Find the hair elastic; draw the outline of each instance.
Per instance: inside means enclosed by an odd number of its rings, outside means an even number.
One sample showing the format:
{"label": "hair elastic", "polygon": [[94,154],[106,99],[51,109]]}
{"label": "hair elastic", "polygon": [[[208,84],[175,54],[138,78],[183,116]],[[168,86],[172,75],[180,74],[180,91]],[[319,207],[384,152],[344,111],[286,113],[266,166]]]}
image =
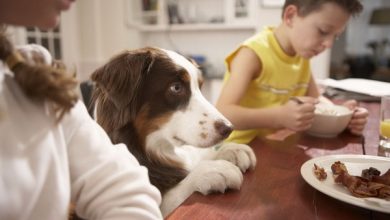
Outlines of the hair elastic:
{"label": "hair elastic", "polygon": [[11,53],[6,59],[6,63],[8,66],[11,71],[17,64],[24,62],[24,60],[21,54],[15,51]]}

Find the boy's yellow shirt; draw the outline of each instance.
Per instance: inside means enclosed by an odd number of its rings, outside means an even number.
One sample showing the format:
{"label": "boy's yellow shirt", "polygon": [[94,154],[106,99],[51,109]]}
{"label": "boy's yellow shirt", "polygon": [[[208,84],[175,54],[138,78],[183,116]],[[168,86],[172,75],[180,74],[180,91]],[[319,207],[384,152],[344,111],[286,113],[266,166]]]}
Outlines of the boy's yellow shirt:
{"label": "boy's yellow shirt", "polygon": [[[265,27],[262,31],[245,41],[225,59],[225,64],[227,68],[227,72],[225,73],[224,82],[230,77],[229,67],[232,60],[241,47],[246,47],[251,49],[255,52],[262,62],[262,70],[259,77],[251,81],[239,105],[251,108],[266,108],[274,106],[279,106],[285,104],[291,96],[304,96],[307,91],[311,75],[310,65],[309,60],[298,56],[288,56],[282,49],[276,39],[274,33],[274,29],[270,27]],[[226,141],[241,143],[248,143],[256,137],[261,137],[270,133],[274,132],[274,130],[268,129],[253,129],[251,130],[234,130]]]}

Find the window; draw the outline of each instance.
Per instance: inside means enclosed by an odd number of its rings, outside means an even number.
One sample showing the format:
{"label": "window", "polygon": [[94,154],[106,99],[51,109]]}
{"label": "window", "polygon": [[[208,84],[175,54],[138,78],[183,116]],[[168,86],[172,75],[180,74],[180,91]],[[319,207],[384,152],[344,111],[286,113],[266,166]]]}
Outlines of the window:
{"label": "window", "polygon": [[32,43],[39,44],[43,46],[49,50],[49,51],[55,59],[62,59],[61,39],[60,26],[59,26],[55,28],[56,29],[46,31],[33,27],[26,28],[26,31],[27,43]]}

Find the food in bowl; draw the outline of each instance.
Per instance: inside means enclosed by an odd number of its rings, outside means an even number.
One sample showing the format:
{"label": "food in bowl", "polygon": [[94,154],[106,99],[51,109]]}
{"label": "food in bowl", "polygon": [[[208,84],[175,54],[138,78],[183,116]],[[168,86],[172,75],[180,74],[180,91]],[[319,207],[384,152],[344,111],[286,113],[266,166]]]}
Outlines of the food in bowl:
{"label": "food in bowl", "polygon": [[313,136],[330,138],[336,136],[346,129],[351,118],[353,113],[353,111],[344,106],[338,105],[320,103],[316,105],[314,120],[311,127],[307,131],[307,133]]}
{"label": "food in bowl", "polygon": [[316,107],[315,112],[317,114],[331,115],[336,116],[340,115],[340,112],[339,112],[333,108],[329,107],[328,108],[323,106],[319,106],[321,107]]}

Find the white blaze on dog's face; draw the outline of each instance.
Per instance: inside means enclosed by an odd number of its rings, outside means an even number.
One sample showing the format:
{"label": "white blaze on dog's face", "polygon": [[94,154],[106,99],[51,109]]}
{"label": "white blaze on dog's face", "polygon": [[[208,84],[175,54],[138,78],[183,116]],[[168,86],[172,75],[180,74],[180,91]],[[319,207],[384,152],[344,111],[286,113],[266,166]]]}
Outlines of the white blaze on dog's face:
{"label": "white blaze on dog's face", "polygon": [[[229,135],[232,129],[232,124],[211,104],[205,99],[200,90],[201,72],[194,64],[184,57],[172,51],[164,50],[174,64],[179,66],[184,70],[181,77],[185,79],[186,87],[188,83],[189,92],[190,94],[186,96],[186,104],[175,111],[171,111],[169,119],[159,126],[159,128],[146,136],[146,148],[149,146],[156,146],[168,144],[175,146],[180,146],[185,144],[200,147],[209,147],[221,141]],[[177,84],[171,84],[168,89],[175,92],[185,88],[179,83]],[[156,150],[154,149],[146,149],[148,150]]]}

